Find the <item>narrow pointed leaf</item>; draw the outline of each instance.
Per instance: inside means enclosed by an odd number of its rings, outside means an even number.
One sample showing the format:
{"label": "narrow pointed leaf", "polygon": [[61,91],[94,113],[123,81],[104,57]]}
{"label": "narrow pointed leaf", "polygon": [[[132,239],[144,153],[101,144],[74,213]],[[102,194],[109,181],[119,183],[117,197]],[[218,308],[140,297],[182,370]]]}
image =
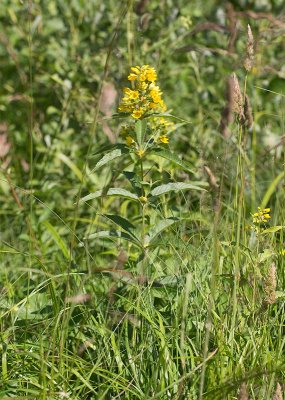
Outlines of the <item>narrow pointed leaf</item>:
{"label": "narrow pointed leaf", "polygon": [[151,229],[146,237],[146,245],[150,245],[157,237],[160,234],[165,230],[172,225],[181,221],[179,218],[169,218],[159,222],[153,229]]}
{"label": "narrow pointed leaf", "polygon": [[140,147],[142,143],[143,143],[145,134],[146,128],[147,125],[146,120],[138,120],[135,124],[135,129],[137,141]]}
{"label": "narrow pointed leaf", "polygon": [[51,235],[54,241],[62,252],[66,259],[69,259],[69,251],[66,245],[61,237],[54,227],[47,221],[42,222]]}
{"label": "narrow pointed leaf", "polygon": [[135,226],[130,222],[126,219],[118,215],[106,214],[102,215],[123,229],[131,235],[136,239],[137,239],[133,231],[135,230]]}
{"label": "narrow pointed leaf", "polygon": [[205,189],[200,186],[195,185],[193,184],[181,182],[174,182],[176,183],[171,183],[165,184],[158,186],[149,193],[153,196],[160,196],[160,195],[168,193],[172,191],[177,192],[183,190],[195,190],[204,191]]}
{"label": "narrow pointed leaf", "polygon": [[181,169],[186,171],[190,173],[194,173],[192,169],[174,153],[171,152],[167,150],[156,148],[158,149],[153,149],[151,153],[155,153],[158,156],[168,160],[172,162],[176,165],[180,167],[181,167]]}
{"label": "narrow pointed leaf", "polygon": [[61,161],[69,167],[74,174],[76,176],[77,176],[80,181],[84,180],[83,179],[83,176],[81,171],[80,170],[75,164],[74,162],[70,160],[67,156],[62,153],[59,153],[58,156]]}
{"label": "narrow pointed leaf", "polygon": [[133,188],[136,192],[138,196],[140,196],[142,192],[141,186],[142,188],[141,182],[139,176],[134,173],[135,172],[129,171],[123,171],[124,176],[128,179],[131,184]]}
{"label": "narrow pointed leaf", "polygon": [[276,232],[284,228],[284,226],[274,226],[270,227],[262,231],[261,234],[272,233]]}
{"label": "narrow pointed leaf", "polygon": [[111,230],[107,231],[101,231],[91,234],[84,238],[85,239],[111,239],[116,239],[114,238],[126,240],[130,242],[139,247],[141,247],[140,243],[136,240],[130,235],[128,233],[116,230]]}
{"label": "narrow pointed leaf", "polygon": [[109,163],[113,160],[121,156],[127,152],[123,150],[125,149],[123,148],[116,148],[116,149],[109,152],[102,157],[97,163],[91,172],[93,172],[97,170],[103,166],[108,164]]}
{"label": "narrow pointed leaf", "polygon": [[111,188],[106,192],[103,190],[99,190],[84,197],[80,199],[80,202],[85,202],[94,199],[107,196],[116,196],[131,199],[138,200],[138,196],[134,194],[127,190],[120,188]]}
{"label": "narrow pointed leaf", "polygon": [[272,195],[275,191],[278,185],[285,176],[285,172],[283,170],[272,182],[268,188],[262,200],[261,204],[261,208],[266,208],[267,205]]}

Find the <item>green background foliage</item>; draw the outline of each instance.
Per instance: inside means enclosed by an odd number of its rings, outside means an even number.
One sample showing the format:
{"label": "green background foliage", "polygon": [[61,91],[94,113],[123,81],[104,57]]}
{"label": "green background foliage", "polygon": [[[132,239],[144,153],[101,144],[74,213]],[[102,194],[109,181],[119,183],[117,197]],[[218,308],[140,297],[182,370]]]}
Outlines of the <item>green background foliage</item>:
{"label": "green background foliage", "polygon": [[[244,381],[251,399],[272,399],[277,383],[284,384],[284,258],[279,253],[283,247],[284,205],[284,35],[285,29],[283,1],[153,0],[149,1],[47,0],[2,0],[0,6],[0,280],[1,366],[0,397],[22,396],[45,399],[235,399]],[[178,117],[168,145],[144,158],[145,179],[140,179],[138,161],[125,145],[119,130],[125,120],[111,117],[116,111],[131,65],[154,65],[168,111]],[[253,128],[242,128],[236,115],[229,125],[229,135],[220,134],[221,113],[227,103],[226,92],[228,78],[235,71],[243,94],[247,93],[253,112]],[[258,205],[271,207],[271,231],[258,235],[247,228]],[[248,23],[255,40],[254,68],[247,74],[243,66],[246,53]],[[274,263],[278,271],[275,304],[265,304],[270,269]],[[142,205],[138,199],[142,192],[149,194],[147,205]],[[206,174],[204,166],[209,168],[213,175]]]}

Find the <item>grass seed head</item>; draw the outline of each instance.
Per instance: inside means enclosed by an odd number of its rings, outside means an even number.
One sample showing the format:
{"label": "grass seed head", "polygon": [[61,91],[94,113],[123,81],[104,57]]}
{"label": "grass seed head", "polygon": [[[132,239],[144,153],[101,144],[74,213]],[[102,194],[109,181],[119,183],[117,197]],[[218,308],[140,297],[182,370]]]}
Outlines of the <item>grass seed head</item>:
{"label": "grass seed head", "polygon": [[248,73],[252,68],[253,66],[254,54],[254,40],[252,32],[250,25],[248,25],[247,28],[247,40],[246,57],[244,63],[244,67]]}
{"label": "grass seed head", "polygon": [[247,389],[247,385],[244,383],[242,383],[239,389],[238,400],[249,400],[248,392]]}
{"label": "grass seed head", "polygon": [[274,263],[272,263],[269,269],[267,276],[265,280],[265,286],[264,290],[266,295],[264,302],[269,305],[270,304],[274,304],[276,300],[276,294],[277,280],[276,267]]}
{"label": "grass seed head", "polygon": [[230,94],[232,97],[232,104],[233,110],[238,116],[240,120],[244,119],[243,104],[243,99],[239,84],[238,79],[235,73],[233,73],[230,78]]}
{"label": "grass seed head", "polygon": [[281,385],[278,382],[276,388],[273,398],[273,400],[283,400],[283,397]]}
{"label": "grass seed head", "polygon": [[253,124],[253,115],[251,106],[250,101],[248,95],[245,96],[244,110],[245,124],[248,129],[251,129]]}

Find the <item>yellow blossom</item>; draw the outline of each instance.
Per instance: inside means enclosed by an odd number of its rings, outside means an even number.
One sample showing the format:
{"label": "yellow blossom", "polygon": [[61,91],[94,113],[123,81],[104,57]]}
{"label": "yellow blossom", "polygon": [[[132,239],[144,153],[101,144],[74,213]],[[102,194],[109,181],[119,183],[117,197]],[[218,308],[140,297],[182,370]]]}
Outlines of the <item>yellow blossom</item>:
{"label": "yellow blossom", "polygon": [[166,136],[160,136],[159,139],[160,142],[165,144],[169,143],[169,138]]}
{"label": "yellow blossom", "polygon": [[131,136],[127,136],[126,139],[126,143],[129,147],[130,146],[135,142],[133,138]]}
{"label": "yellow blossom", "polygon": [[263,224],[267,223],[270,218],[271,218],[269,212],[272,210],[269,208],[261,209],[259,206],[257,212],[252,215],[253,221],[253,223],[258,225],[259,224]]}
{"label": "yellow blossom", "polygon": [[281,249],[279,252],[280,255],[285,256],[285,249]]}
{"label": "yellow blossom", "polygon": [[146,72],[146,76],[148,81],[152,82],[156,81],[157,77],[157,75],[155,69],[151,67],[152,68],[148,68]]}
{"label": "yellow blossom", "polygon": [[135,81],[137,79],[137,75],[136,75],[132,73],[128,75],[128,80],[131,81]]}
{"label": "yellow blossom", "polygon": [[135,73],[136,75],[140,74],[140,67],[138,66],[134,67],[131,67],[131,71]]}
{"label": "yellow blossom", "polygon": [[124,105],[120,105],[118,108],[119,111],[122,112],[128,112],[132,111],[132,107],[130,106]]}
{"label": "yellow blossom", "polygon": [[142,116],[143,112],[142,109],[137,109],[133,111],[132,116],[133,118],[138,119]]}
{"label": "yellow blossom", "polygon": [[[162,93],[158,85],[156,85],[157,76],[156,69],[147,65],[140,66],[133,66],[128,77],[129,80],[134,82],[132,88],[125,87],[123,91],[124,95],[119,105],[118,110],[122,112],[130,113],[132,118],[137,119],[141,119],[146,115],[150,115],[156,112],[165,112],[166,107],[161,97]],[[157,121],[156,128],[159,128],[159,135],[165,135],[166,131],[166,123],[159,124]]]}
{"label": "yellow blossom", "polygon": [[129,95],[130,99],[134,99],[134,100],[138,98],[139,96],[139,92],[135,90],[136,91],[131,91]]}
{"label": "yellow blossom", "polygon": [[136,154],[141,158],[144,156],[145,152],[143,149],[138,149],[140,150],[137,150]]}
{"label": "yellow blossom", "polygon": [[144,91],[148,88],[148,84],[145,82],[140,82],[139,85],[138,84],[140,90]]}

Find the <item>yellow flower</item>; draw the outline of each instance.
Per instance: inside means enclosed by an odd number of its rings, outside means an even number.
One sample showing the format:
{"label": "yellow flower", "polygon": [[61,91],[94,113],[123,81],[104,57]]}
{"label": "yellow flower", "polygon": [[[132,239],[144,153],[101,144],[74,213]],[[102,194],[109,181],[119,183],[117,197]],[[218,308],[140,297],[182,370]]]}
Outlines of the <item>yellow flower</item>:
{"label": "yellow flower", "polygon": [[162,101],[161,96],[162,92],[160,91],[159,87],[154,85],[154,87],[153,85],[150,91],[150,95],[154,103],[160,103]]}
{"label": "yellow flower", "polygon": [[137,75],[140,74],[141,70],[139,66],[135,66],[137,67],[131,67],[131,71]]}
{"label": "yellow flower", "polygon": [[124,105],[120,105],[118,108],[119,111],[122,112],[130,112],[134,109],[130,106]]}
{"label": "yellow flower", "polygon": [[[127,87],[123,89],[124,95],[119,105],[118,110],[122,112],[130,113],[133,119],[139,119],[146,115],[150,115],[156,112],[165,112],[166,107],[162,99],[162,92],[159,86],[155,84],[157,77],[156,69],[147,65],[140,66],[132,66],[128,78],[130,81],[134,81],[132,88]],[[167,123],[157,120],[155,127],[158,131],[156,136],[164,136],[167,132]]]}
{"label": "yellow flower", "polygon": [[279,252],[280,255],[285,256],[285,249],[281,249]]}
{"label": "yellow flower", "polygon": [[268,222],[268,221],[271,217],[269,214],[269,212],[272,210],[269,208],[261,209],[261,207],[258,207],[258,211],[252,215],[253,223],[258,225],[259,224],[264,224]]}
{"label": "yellow flower", "polygon": [[133,138],[131,136],[127,136],[126,139],[126,143],[129,147],[130,146],[135,142]]}
{"label": "yellow flower", "polygon": [[132,73],[128,75],[128,80],[131,81],[135,81],[137,79],[137,75],[136,75]]}
{"label": "yellow flower", "polygon": [[139,95],[139,92],[137,91],[133,91],[131,95],[131,98],[134,99],[138,99]]}
{"label": "yellow flower", "polygon": [[159,139],[160,142],[165,144],[169,143],[169,138],[166,136],[160,136]]}
{"label": "yellow flower", "polygon": [[123,102],[127,102],[131,99],[135,100],[136,99],[139,97],[139,92],[136,90],[132,90],[128,88],[125,88],[124,90],[125,96],[122,100]]}
{"label": "yellow flower", "polygon": [[142,116],[143,112],[143,111],[141,108],[139,109],[134,110],[132,114],[131,114],[133,118],[138,119]]}
{"label": "yellow flower", "polygon": [[145,152],[143,149],[140,149],[135,153],[141,158],[144,156]]}
{"label": "yellow flower", "polygon": [[145,82],[140,82],[138,85],[139,89],[143,91],[144,91],[148,88],[148,84]]}
{"label": "yellow flower", "polygon": [[151,82],[153,82],[157,80],[157,74],[154,68],[153,67],[149,67],[146,72],[147,80]]}

